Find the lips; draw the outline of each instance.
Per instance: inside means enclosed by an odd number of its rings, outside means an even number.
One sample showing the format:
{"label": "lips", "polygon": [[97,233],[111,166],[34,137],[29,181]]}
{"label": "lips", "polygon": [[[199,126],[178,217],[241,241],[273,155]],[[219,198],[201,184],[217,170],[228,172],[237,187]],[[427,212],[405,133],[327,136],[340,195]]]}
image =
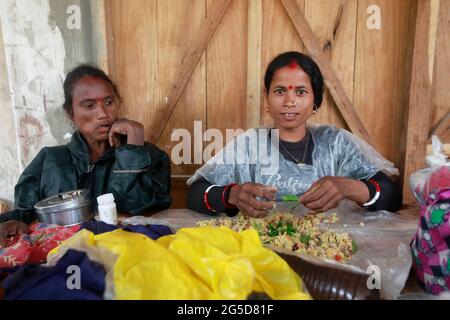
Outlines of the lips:
{"label": "lips", "polygon": [[299,113],[295,113],[283,112],[285,113],[281,113],[281,116],[287,121],[291,121],[295,119],[298,114]]}
{"label": "lips", "polygon": [[111,125],[109,124],[103,124],[99,126],[98,125],[97,129],[100,133],[104,133],[109,132],[109,131],[111,127]]}

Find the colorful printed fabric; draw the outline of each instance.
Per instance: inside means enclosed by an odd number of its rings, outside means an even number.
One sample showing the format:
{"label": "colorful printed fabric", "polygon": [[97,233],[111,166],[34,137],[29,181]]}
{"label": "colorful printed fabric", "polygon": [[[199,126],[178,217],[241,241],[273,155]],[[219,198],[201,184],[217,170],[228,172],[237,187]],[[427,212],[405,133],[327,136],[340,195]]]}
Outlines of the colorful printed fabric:
{"label": "colorful printed fabric", "polygon": [[48,252],[59,245],[78,231],[80,227],[79,225],[67,227],[42,223],[37,223],[30,226],[26,235],[17,235],[7,240],[0,244],[0,269],[12,268],[18,266],[29,263],[36,264],[45,262]]}
{"label": "colorful printed fabric", "polygon": [[447,188],[430,197],[426,205],[421,206],[419,228],[412,241],[411,248],[416,275],[420,286],[428,293],[438,295],[445,291],[450,291],[450,192],[450,188]]}

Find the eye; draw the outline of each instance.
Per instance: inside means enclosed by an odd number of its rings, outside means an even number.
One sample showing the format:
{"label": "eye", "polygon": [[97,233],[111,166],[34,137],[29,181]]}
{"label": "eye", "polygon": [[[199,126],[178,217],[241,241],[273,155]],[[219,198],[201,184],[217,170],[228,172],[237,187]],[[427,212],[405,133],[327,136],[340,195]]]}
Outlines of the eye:
{"label": "eye", "polygon": [[280,95],[284,94],[285,90],[281,88],[278,88],[274,90],[274,92],[276,95]]}
{"label": "eye", "polygon": [[105,100],[105,105],[108,106],[112,105],[114,101],[112,100],[114,99],[109,99],[111,98]]}
{"label": "eye", "polygon": [[296,94],[300,96],[306,94],[307,92],[307,91],[303,89],[300,89],[296,91]]}
{"label": "eye", "polygon": [[95,105],[94,103],[85,103],[87,104],[83,104],[82,107],[88,110],[92,109],[96,106]]}

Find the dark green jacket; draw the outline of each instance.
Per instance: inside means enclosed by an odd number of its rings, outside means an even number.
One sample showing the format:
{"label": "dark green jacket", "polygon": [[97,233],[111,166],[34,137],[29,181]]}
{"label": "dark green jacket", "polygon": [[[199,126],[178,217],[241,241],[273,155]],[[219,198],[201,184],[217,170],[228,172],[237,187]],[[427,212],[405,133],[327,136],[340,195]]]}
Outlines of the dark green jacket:
{"label": "dark green jacket", "polygon": [[29,223],[35,220],[34,205],[41,200],[59,193],[84,188],[89,188],[94,198],[105,193],[113,193],[118,211],[135,215],[150,209],[160,208],[164,209],[169,207],[171,203],[170,192],[170,160],[167,154],[152,144],[146,142],[144,146],[126,145],[110,149],[94,164],[90,164],[88,148],[80,133],[76,130],[70,143],[64,146],[44,147],[23,172],[15,188],[15,210],[4,214],[0,215],[0,222],[13,219]]}

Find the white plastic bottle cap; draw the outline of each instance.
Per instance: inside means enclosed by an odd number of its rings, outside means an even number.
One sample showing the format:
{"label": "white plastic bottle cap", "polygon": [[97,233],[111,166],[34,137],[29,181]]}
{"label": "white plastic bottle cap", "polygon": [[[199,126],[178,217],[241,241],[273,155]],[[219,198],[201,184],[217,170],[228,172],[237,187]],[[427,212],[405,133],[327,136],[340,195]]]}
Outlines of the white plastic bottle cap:
{"label": "white plastic bottle cap", "polygon": [[114,204],[114,195],[111,193],[107,193],[109,194],[104,194],[98,197],[97,196],[97,201],[98,205]]}

